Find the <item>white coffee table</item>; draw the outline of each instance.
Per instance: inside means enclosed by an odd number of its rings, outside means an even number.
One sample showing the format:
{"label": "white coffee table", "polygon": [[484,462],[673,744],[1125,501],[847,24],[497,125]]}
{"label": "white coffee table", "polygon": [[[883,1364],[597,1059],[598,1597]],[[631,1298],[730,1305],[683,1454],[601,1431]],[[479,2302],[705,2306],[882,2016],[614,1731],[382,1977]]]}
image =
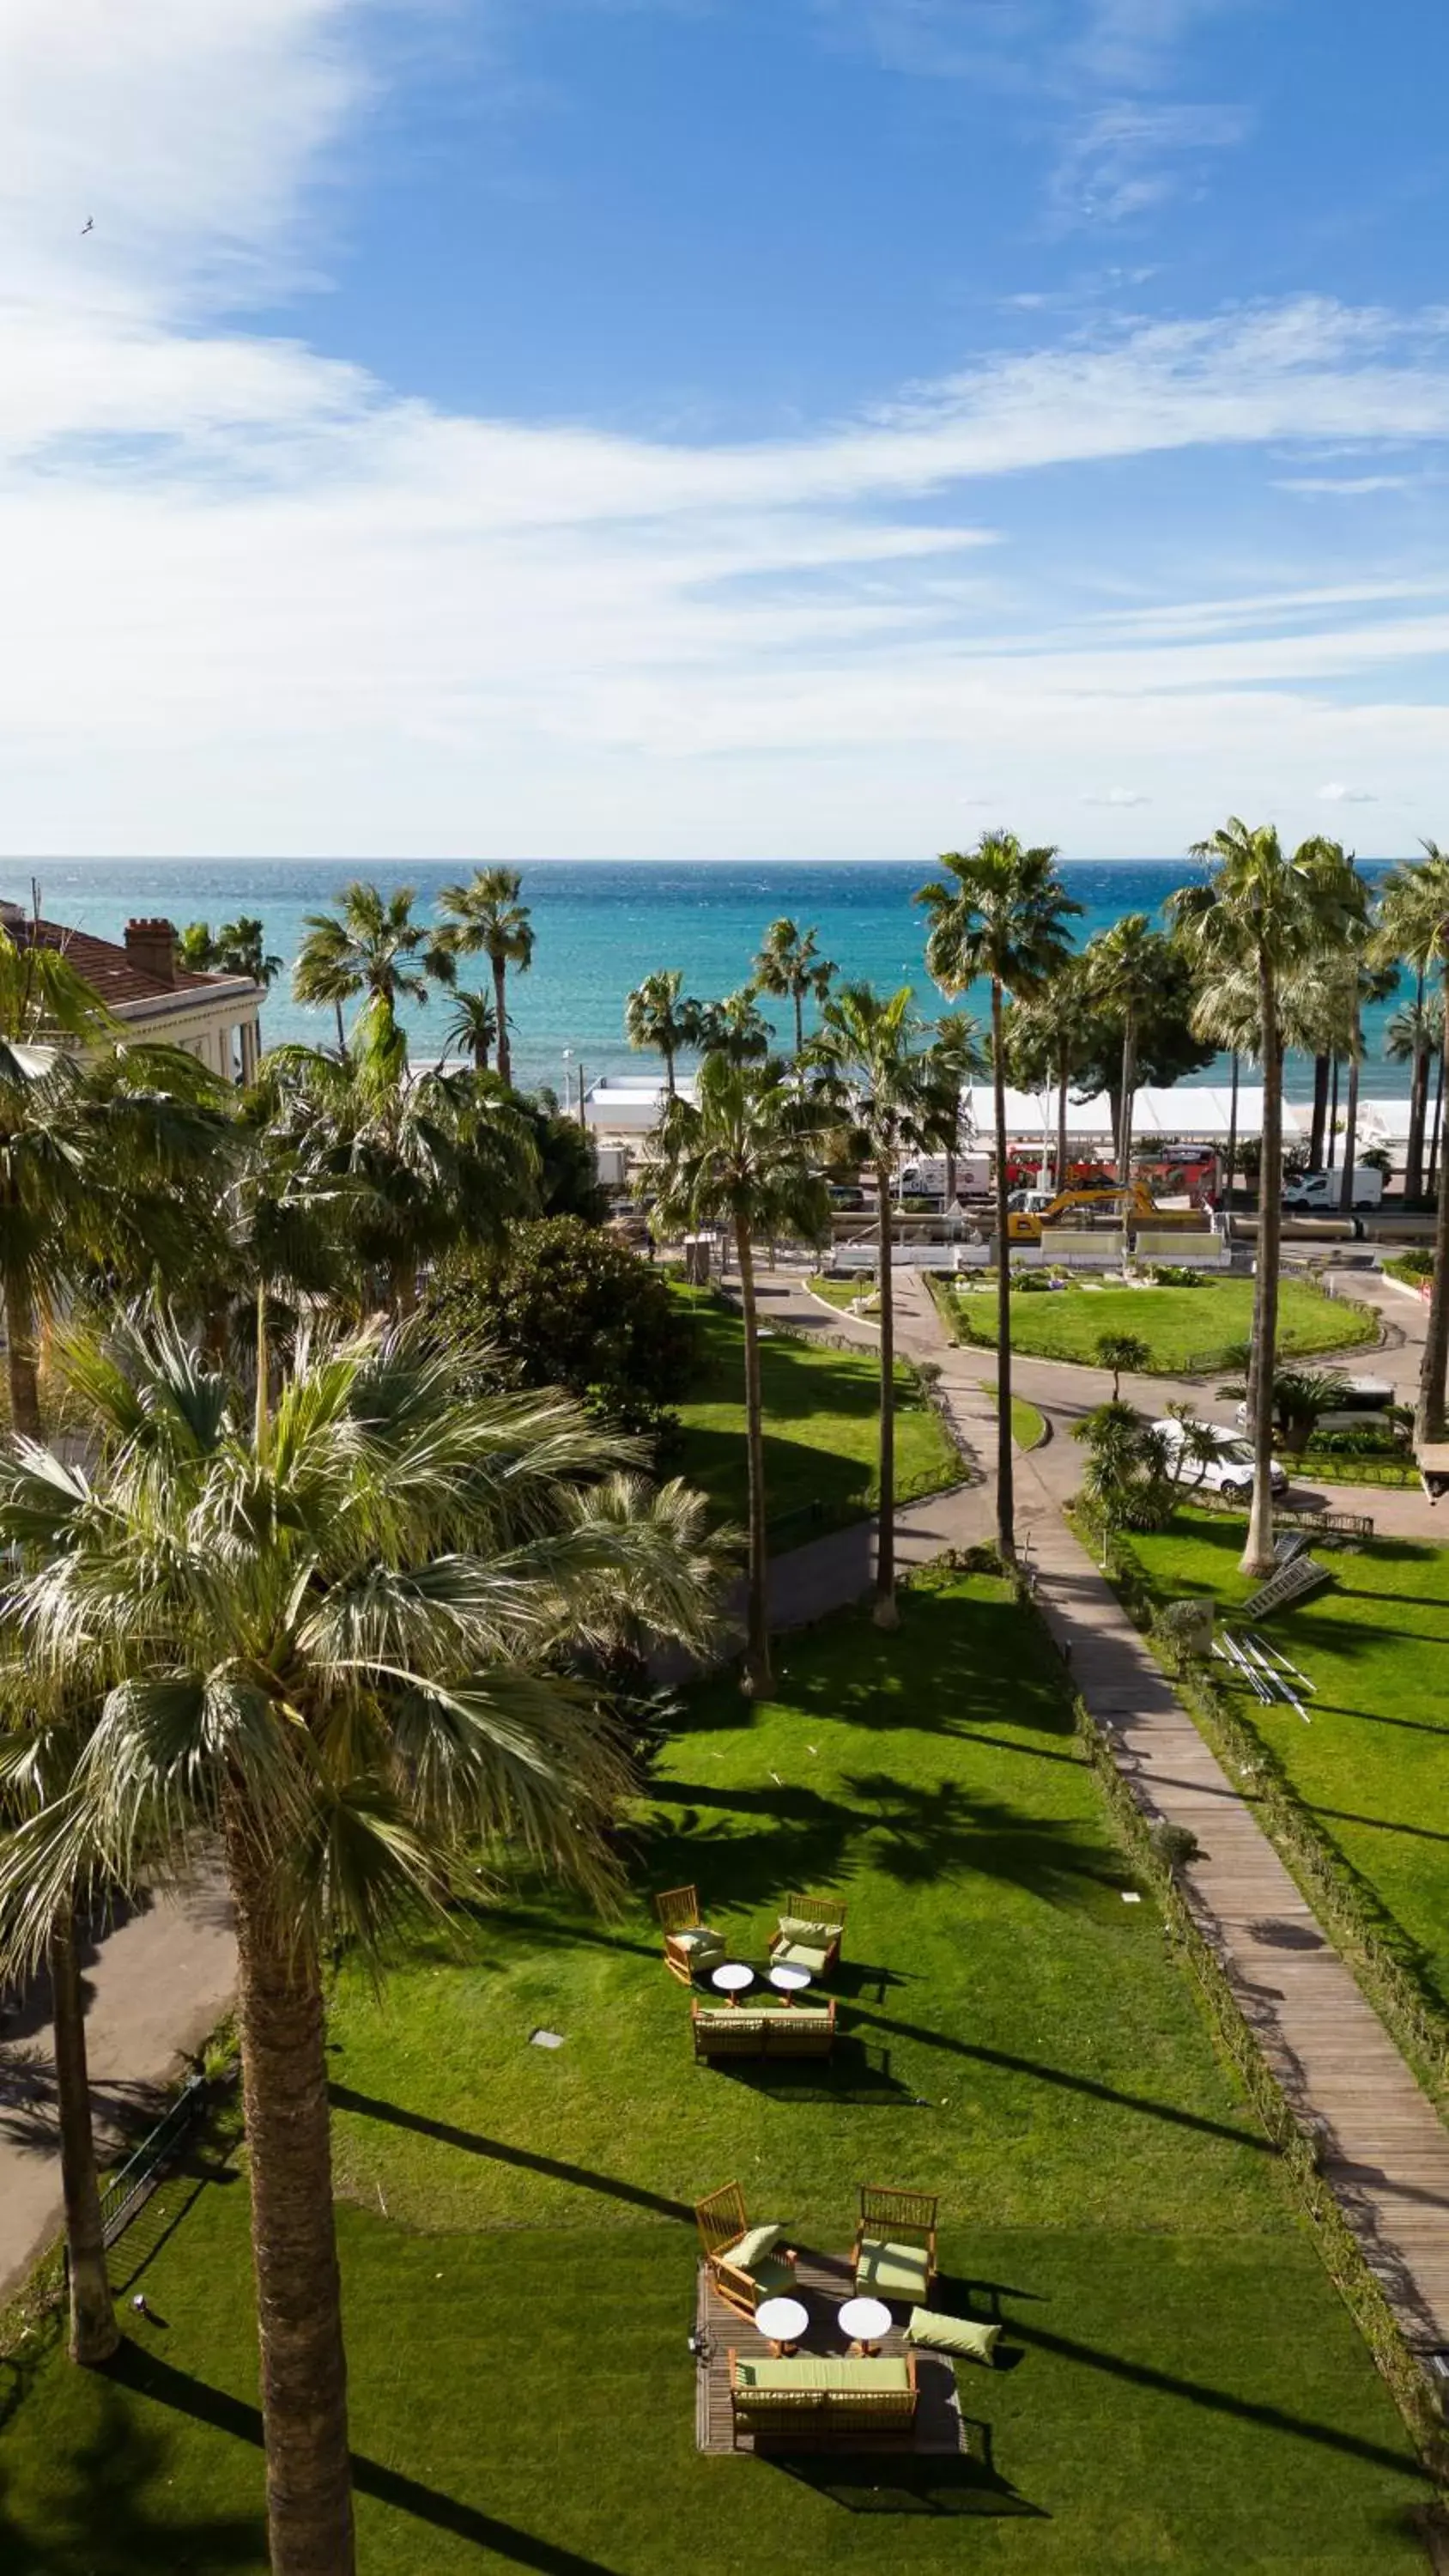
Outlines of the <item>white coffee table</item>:
{"label": "white coffee table", "polygon": [[710,1980],[713,1986],[726,1995],[731,2005],[738,2004],[739,1995],[755,1983],[755,1971],[745,1963],[727,1962],[713,1970]]}
{"label": "white coffee table", "polygon": [[811,1984],[811,1972],[800,1965],[790,1964],[774,1965],[769,1971],[769,1983],[783,1994],[787,2004],[793,2001],[793,1997]]}
{"label": "white coffee table", "polygon": [[892,2321],[890,2309],[881,2301],[868,2297],[856,2297],[842,2304],[838,2312],[840,2328],[864,2355],[872,2354],[878,2347],[879,2341],[890,2329]]}
{"label": "white coffee table", "polygon": [[792,2351],[809,2326],[809,2312],[799,2300],[788,2296],[776,2296],[762,2303],[755,2312],[754,2322],[758,2331],[766,2337],[777,2356]]}

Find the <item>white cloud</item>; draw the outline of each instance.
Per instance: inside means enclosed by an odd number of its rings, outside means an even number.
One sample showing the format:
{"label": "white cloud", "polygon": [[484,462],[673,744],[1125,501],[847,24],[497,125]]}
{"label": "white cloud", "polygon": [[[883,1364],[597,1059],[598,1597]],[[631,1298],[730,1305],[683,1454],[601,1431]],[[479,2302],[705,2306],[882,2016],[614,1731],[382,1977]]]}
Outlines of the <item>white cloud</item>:
{"label": "white cloud", "polygon": [[1359,497],[1387,491],[1400,491],[1410,488],[1422,478],[1405,474],[1370,474],[1361,476],[1340,478],[1309,476],[1276,478],[1273,488],[1302,495],[1329,497]]}
{"label": "white cloud", "polygon": [[1149,804],[1151,798],[1140,790],[1120,786],[1111,788],[1103,792],[1089,792],[1082,795],[1081,802],[1086,805],[1122,809],[1130,809]]}
{"label": "white cloud", "polygon": [[1123,223],[1143,214],[1192,186],[1205,155],[1234,147],[1245,138],[1251,119],[1239,106],[1119,102],[1104,107],[1087,117],[1061,156],[1052,185],[1051,204],[1060,223]]}
{"label": "white cloud", "polygon": [[81,1],[78,23],[17,0],[15,66],[0,105],[0,321],[0,542],[9,611],[0,634],[0,813],[14,849],[147,849],[693,851],[927,849],[987,763],[1004,810],[1051,838],[1083,775],[1134,779],[1105,798],[1117,846],[1175,846],[1227,804],[1312,810],[1324,772],[1357,758],[1434,814],[1449,721],[1422,674],[1449,651],[1449,574],[1324,583],[1286,561],[1242,595],[1164,592],[1146,554],[1133,604],[1084,617],[1078,593],[1014,569],[998,523],[1015,477],[1097,462],[1180,450],[1449,436],[1449,325],[1309,301],[1141,326],[992,360],[796,438],[708,444],[440,412],[298,343],[263,339],[226,321],[243,281],[288,271],[313,238],[313,183],[367,91],[340,0],[236,0],[204,12],[171,0]]}
{"label": "white cloud", "polygon": [[1355,788],[1340,782],[1329,782],[1318,789],[1318,796],[1322,801],[1337,803],[1370,804],[1378,801],[1372,791]]}

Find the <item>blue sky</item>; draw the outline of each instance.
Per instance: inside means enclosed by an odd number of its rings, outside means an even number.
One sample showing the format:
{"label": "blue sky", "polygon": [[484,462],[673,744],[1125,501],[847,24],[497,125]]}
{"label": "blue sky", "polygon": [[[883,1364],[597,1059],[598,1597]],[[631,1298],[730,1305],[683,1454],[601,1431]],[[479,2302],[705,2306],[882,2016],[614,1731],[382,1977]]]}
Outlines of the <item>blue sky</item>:
{"label": "blue sky", "polygon": [[1171,854],[1233,810],[1391,853],[1447,832],[1449,312],[1441,300],[1449,21],[1417,0],[668,0],[127,0],[12,0],[0,38],[0,523],[11,615],[0,625],[0,835],[8,852],[914,857],[1004,821],[1080,856]]}

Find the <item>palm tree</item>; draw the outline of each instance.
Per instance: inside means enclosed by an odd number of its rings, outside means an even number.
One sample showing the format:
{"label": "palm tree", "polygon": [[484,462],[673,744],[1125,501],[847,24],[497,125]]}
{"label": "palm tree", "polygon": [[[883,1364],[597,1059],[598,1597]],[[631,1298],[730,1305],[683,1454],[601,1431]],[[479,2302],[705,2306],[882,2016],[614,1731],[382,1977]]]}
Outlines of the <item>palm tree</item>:
{"label": "palm tree", "polygon": [[505,978],[510,965],[522,973],[530,969],[536,942],[529,909],[521,902],[521,875],[517,870],[497,865],[475,871],[470,882],[443,887],[437,903],[448,924],[444,937],[457,955],[486,954],[492,967],[497,1041],[497,1072],[504,1085],[512,1085]]}
{"label": "palm tree", "polygon": [[214,972],[218,962],[218,945],[211,933],[209,923],[204,920],[196,920],[186,925],[177,935],[175,946],[176,964],[185,972],[200,974]]}
{"label": "palm tree", "polygon": [[813,926],[802,931],[794,921],[785,916],[771,923],[754,962],[756,989],[778,998],[788,998],[793,1004],[796,1061],[804,1051],[803,1006],[807,996],[823,1002],[837,968],[819,952],[817,931]]}
{"label": "palm tree", "polygon": [[1128,1334],[1105,1333],[1099,1336],[1095,1345],[1094,1356],[1096,1365],[1110,1371],[1112,1376],[1112,1402],[1115,1407],[1120,1402],[1120,1377],[1123,1372],[1140,1372],[1149,1366],[1152,1355],[1150,1346],[1139,1337]]}
{"label": "palm tree", "polygon": [[746,983],[720,1001],[700,1005],[696,1041],[704,1052],[721,1055],[736,1065],[763,1062],[770,1054],[771,1030],[756,1000],[754,986]]}
{"label": "palm tree", "polygon": [[1362,953],[1368,927],[1366,916],[1356,952],[1349,961],[1346,998],[1348,1076],[1339,1210],[1347,1215],[1353,1207],[1357,1156],[1360,1077],[1363,1054],[1362,1010],[1365,1003],[1376,1004],[1388,999],[1398,982],[1398,965],[1373,965]]}
{"label": "palm tree", "polygon": [[286,963],[280,955],[266,951],[264,924],[260,917],[243,916],[220,926],[215,943],[215,964],[225,972],[242,975],[269,990]]}
{"label": "palm tree", "polygon": [[628,995],[625,1006],[625,1032],[630,1047],[636,1051],[657,1051],[664,1059],[667,1097],[676,1096],[675,1062],[680,1052],[699,1043],[701,1023],[701,1005],[682,994],[683,977],[680,970],[656,970]]}
{"label": "palm tree", "polygon": [[1386,1032],[1385,1051],[1391,1061],[1411,1065],[1409,1123],[1406,1150],[1405,1199],[1418,1202],[1424,1194],[1424,1160],[1429,1088],[1429,1068],[1439,1037],[1433,1014],[1425,1001],[1423,969],[1417,970],[1415,1001],[1404,1005],[1393,1015]]}
{"label": "palm tree", "polygon": [[350,1248],[363,1307],[406,1316],[415,1305],[420,1271],[459,1244],[499,1244],[513,1219],[537,1213],[537,1156],[526,1117],[495,1078],[457,1070],[406,1077],[401,1031],[364,1021],[359,1047],[338,1057],[301,1047],[277,1048],[267,1057],[257,1088],[274,1150],[309,1154],[313,1188],[330,1181],[338,1193],[333,1230]]}
{"label": "palm tree", "polygon": [[27,1438],[40,1439],[39,1337],[44,1326],[95,1264],[143,1281],[158,1263],[183,1253],[196,1212],[190,1193],[221,1152],[227,1133],[224,1088],[193,1057],[177,1049],[116,1043],[121,1033],[91,989],[58,952],[22,947],[0,930],[0,1296],[5,1322],[11,1428]]}
{"label": "palm tree", "polygon": [[697,1497],[654,1496],[631,1475],[638,1449],[598,1429],[570,1399],[486,1391],[486,1354],[405,1335],[304,1336],[274,1403],[207,1371],[165,1316],[120,1329],[108,1351],[77,1343],[68,1363],[112,1450],[97,1491],[43,1452],[0,1460],[0,1540],[21,1544],[27,1566],[10,1589],[36,1671],[89,1691],[99,1710],[64,1799],[46,1804],[15,1833],[0,1859],[0,1959],[23,1966],[43,1948],[57,1901],[96,1864],[128,1887],[155,1864],[184,1869],[198,1833],[220,1844],[234,1903],[271,2559],[278,2576],[349,2576],[355,2564],[325,2053],[324,1960],[340,1939],[375,1961],[397,1925],[434,1911],[479,1858],[521,1854],[599,1895],[617,1879],[608,1830],[631,1783],[619,1724],[595,1675],[621,1636],[673,1639],[697,1654],[712,1635],[718,1567]]}
{"label": "palm tree", "polygon": [[[1449,1066],[1449,852],[1425,840],[1423,858],[1392,870],[1383,886],[1372,954],[1384,964],[1405,961],[1422,974],[1440,977],[1440,1085]],[[1446,1426],[1446,1379],[1449,1375],[1449,1188],[1438,1189],[1434,1268],[1414,1434],[1419,1443],[1443,1439]]]}
{"label": "palm tree", "polygon": [[1055,1090],[1057,1115],[1053,1185],[1060,1191],[1065,1185],[1068,1164],[1069,1090],[1087,1060],[1092,1041],[1091,1005],[1086,991],[1083,957],[1068,958],[1043,984],[1010,1003],[1004,1022],[1007,1063],[1013,1082],[1029,1090]]}
{"label": "palm tree", "polygon": [[1338,843],[1313,838],[1286,855],[1272,826],[1249,827],[1234,816],[1192,853],[1209,863],[1209,877],[1170,898],[1175,928],[1197,965],[1203,984],[1193,1023],[1204,1036],[1223,1036],[1225,1020],[1241,1010],[1245,981],[1256,981],[1256,1021],[1263,1078],[1263,1118],[1257,1251],[1248,1404],[1255,1463],[1253,1496],[1242,1564],[1244,1572],[1262,1577],[1273,1571],[1271,1471],[1281,1233],[1283,1025],[1280,1001],[1285,983],[1338,954],[1363,914],[1363,884]]}
{"label": "palm tree", "polygon": [[445,1052],[456,1046],[470,1053],[475,1072],[484,1073],[488,1068],[489,1053],[497,1034],[498,1023],[493,999],[480,989],[459,988],[454,997],[452,1015],[444,1032]]}
{"label": "palm tree", "polygon": [[791,1231],[817,1241],[829,1232],[829,1198],[820,1168],[824,1121],[818,1106],[784,1083],[776,1069],[733,1062],[713,1052],[703,1057],[693,1102],[677,1092],[667,1101],[653,1140],[645,1178],[658,1193],[657,1217],[665,1228],[725,1227],[732,1238],[740,1278],[743,1325],[748,1493],[748,1570],[746,1643],[741,1685],[749,1696],[764,1694],[771,1686],[767,1585],[767,1529],[762,1398],[754,1254],[756,1236]]}
{"label": "palm tree", "polygon": [[942,1063],[949,1068],[957,1091],[957,1114],[951,1140],[946,1150],[945,1207],[948,1213],[957,1196],[957,1162],[961,1124],[961,1098],[973,1081],[987,1071],[990,1057],[982,1041],[979,1024],[973,1015],[959,1010],[942,1012],[935,1021],[936,1043]]}
{"label": "palm tree", "polygon": [[1161,988],[1167,940],[1152,928],[1147,914],[1138,912],[1125,915],[1089,943],[1082,960],[1086,993],[1121,1027],[1121,1066],[1117,1158],[1118,1179],[1124,1190],[1130,1183],[1138,1024]]}
{"label": "palm tree", "polygon": [[416,890],[402,885],[384,896],[374,884],[354,880],[342,890],[338,912],[305,916],[306,935],[293,970],[293,995],[299,1003],[331,1005],[335,1009],[338,1051],[345,1049],[343,1003],[364,994],[390,1028],[400,996],[424,1004],[432,981],[451,986],[456,972],[451,946],[430,929],[412,918]]}
{"label": "palm tree", "polygon": [[874,1170],[878,1204],[880,1372],[879,1498],[874,1620],[883,1629],[898,1625],[895,1572],[895,1393],[892,1190],[895,1171],[903,1152],[954,1149],[959,1117],[962,1058],[958,1042],[939,1043],[934,1028],[916,1015],[909,985],[883,997],[866,983],[847,983],[827,998],[808,1054],[823,1076],[822,1097],[830,1103],[841,1127],[840,1152],[853,1165],[868,1163]]}
{"label": "palm tree", "polygon": [[1015,1555],[1013,1469],[1010,1393],[1011,1333],[1004,1007],[1006,996],[1030,1000],[1066,969],[1072,953],[1066,923],[1082,909],[1065,893],[1052,847],[1023,848],[1015,834],[999,831],[985,835],[972,853],[945,853],[940,863],[946,874],[917,893],[931,924],[926,951],[927,970],[947,993],[964,993],[979,976],[989,977],[995,1103],[998,1289],[997,1396],[998,1421],[997,1526],[1000,1555],[1009,1562]]}
{"label": "palm tree", "polygon": [[[43,1950],[50,1995],[55,2090],[65,2224],[70,2358],[82,2367],[100,2367],[112,2357],[120,2342],[108,2272],[92,2117],[77,1920],[86,1901],[102,1892],[82,1880],[58,1894]],[[65,1677],[37,1672],[8,1612],[0,1625],[0,1711],[8,1722],[0,1743],[0,1812],[10,1821],[33,1815],[65,1796],[93,1708]]]}

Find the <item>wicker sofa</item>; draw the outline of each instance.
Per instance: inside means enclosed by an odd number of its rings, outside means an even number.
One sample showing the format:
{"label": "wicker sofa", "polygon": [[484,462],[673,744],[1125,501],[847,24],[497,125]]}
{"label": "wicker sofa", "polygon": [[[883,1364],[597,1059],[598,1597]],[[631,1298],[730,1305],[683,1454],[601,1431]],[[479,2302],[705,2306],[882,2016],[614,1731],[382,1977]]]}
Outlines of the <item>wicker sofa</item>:
{"label": "wicker sofa", "polygon": [[791,2006],[774,2009],[716,2008],[693,2001],[690,2014],[696,2060],[829,2058],[834,2043],[836,2007],[833,1999],[822,2006]]}
{"label": "wicker sofa", "polygon": [[748,2434],[758,2449],[876,2448],[909,2447],[913,2444],[917,2393],[915,2352],[894,2356],[817,2355],[802,2353],[777,2358],[742,2354],[729,2348],[729,2381],[734,2440]]}

